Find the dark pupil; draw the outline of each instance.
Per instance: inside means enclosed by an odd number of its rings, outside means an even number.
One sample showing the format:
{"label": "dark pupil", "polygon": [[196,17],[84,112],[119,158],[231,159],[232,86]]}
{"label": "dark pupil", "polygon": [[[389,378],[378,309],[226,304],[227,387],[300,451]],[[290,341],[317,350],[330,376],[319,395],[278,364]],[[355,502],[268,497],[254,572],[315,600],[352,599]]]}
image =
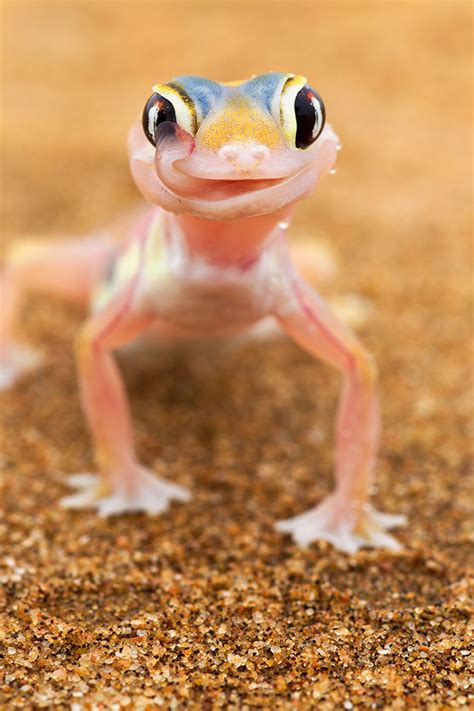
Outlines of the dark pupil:
{"label": "dark pupil", "polygon": [[[296,138],[295,143],[297,148],[305,148],[312,144],[320,134],[324,126],[325,116],[324,105],[320,96],[312,89],[306,86],[297,93],[295,100],[295,112],[297,125]],[[312,100],[318,101],[321,108],[321,118],[319,118]],[[320,123],[315,131],[316,122]]]}
{"label": "dark pupil", "polygon": [[[167,121],[176,122],[176,116],[174,108],[171,102],[167,99],[154,92],[147,102],[144,109],[142,117],[142,123],[145,134],[148,140],[154,145],[156,145],[156,131],[159,125]],[[150,112],[152,112],[153,118],[153,126],[150,125]]]}

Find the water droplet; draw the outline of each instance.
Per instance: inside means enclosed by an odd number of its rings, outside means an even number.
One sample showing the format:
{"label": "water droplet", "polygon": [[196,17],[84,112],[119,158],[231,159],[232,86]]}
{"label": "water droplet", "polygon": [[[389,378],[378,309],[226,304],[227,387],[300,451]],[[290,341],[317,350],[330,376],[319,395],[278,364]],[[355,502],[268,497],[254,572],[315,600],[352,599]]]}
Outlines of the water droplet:
{"label": "water droplet", "polygon": [[339,141],[336,146],[336,150],[339,151],[342,149],[342,145]]}
{"label": "water droplet", "polygon": [[330,174],[332,175],[336,174],[336,170],[335,168],[331,168],[329,171]]}
{"label": "water droplet", "polygon": [[281,228],[279,229],[286,230],[289,226],[289,222],[285,221],[280,221],[278,224],[278,226]]}

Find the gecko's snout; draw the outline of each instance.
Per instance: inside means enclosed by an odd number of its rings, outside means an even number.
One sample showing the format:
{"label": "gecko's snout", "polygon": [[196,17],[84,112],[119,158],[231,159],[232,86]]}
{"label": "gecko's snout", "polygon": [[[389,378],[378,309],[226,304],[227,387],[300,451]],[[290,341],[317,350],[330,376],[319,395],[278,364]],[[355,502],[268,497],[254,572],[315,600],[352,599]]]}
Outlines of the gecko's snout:
{"label": "gecko's snout", "polygon": [[218,154],[219,158],[233,168],[239,173],[246,173],[261,164],[265,159],[270,157],[270,150],[265,144],[259,144],[249,145],[242,143],[229,143],[224,145],[219,149]]}

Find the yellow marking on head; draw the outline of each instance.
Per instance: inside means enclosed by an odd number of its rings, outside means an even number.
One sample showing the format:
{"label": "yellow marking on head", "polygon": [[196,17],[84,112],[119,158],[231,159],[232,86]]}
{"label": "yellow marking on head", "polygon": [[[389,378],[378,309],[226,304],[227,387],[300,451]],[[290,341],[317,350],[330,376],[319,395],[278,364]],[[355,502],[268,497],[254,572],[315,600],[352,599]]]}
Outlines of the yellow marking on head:
{"label": "yellow marking on head", "polygon": [[174,82],[170,82],[166,84],[157,84],[152,87],[153,92],[157,93],[169,100],[172,104],[175,111],[178,124],[191,135],[195,135],[198,127],[198,119],[194,103],[181,86],[180,84]]}
{"label": "yellow marking on head", "polygon": [[307,80],[304,76],[298,75],[289,75],[283,86],[279,100],[279,113],[283,131],[286,140],[289,146],[296,149],[295,142],[297,128],[296,117],[294,107],[295,100],[298,93],[305,85]]}
{"label": "yellow marking on head", "polygon": [[226,144],[238,142],[255,142],[265,145],[271,149],[281,147],[283,143],[281,132],[272,117],[259,106],[246,97],[238,95],[230,98],[223,107],[219,108],[216,112],[209,115],[202,125],[197,137],[200,147],[207,149],[216,150]]}

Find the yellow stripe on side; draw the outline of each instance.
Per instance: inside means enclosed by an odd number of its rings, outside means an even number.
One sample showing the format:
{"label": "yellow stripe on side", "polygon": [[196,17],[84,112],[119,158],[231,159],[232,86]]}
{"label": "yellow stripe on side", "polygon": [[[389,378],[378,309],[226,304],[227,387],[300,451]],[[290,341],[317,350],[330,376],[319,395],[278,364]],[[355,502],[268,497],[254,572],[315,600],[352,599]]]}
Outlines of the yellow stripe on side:
{"label": "yellow stripe on side", "polygon": [[146,240],[144,259],[144,275],[145,290],[149,284],[156,284],[162,281],[167,270],[165,258],[165,251],[162,236],[163,231],[162,226],[163,214],[159,213],[150,227]]}
{"label": "yellow stripe on side", "polygon": [[108,280],[106,279],[97,286],[93,293],[91,303],[92,312],[95,313],[105,308],[137,272],[140,266],[141,245],[135,241],[117,260],[114,266],[112,277]]}

